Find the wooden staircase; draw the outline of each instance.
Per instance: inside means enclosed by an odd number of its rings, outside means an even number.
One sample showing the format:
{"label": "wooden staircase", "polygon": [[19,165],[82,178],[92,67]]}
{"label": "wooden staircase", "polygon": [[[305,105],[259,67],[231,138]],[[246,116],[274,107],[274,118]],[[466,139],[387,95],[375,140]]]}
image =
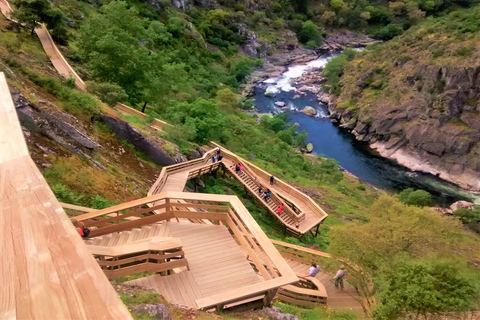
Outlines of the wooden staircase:
{"label": "wooden staircase", "polygon": [[[258,199],[259,199],[264,206],[278,219],[284,224],[290,226],[290,228],[295,228],[296,222],[285,212],[288,210],[284,210],[280,215],[277,212],[281,200],[274,201],[273,199],[277,198],[280,199],[276,193],[271,190],[272,196],[266,201],[264,200],[263,195],[259,195],[258,190],[261,185],[264,192],[269,187],[259,183],[259,182],[253,179],[252,176],[243,171],[239,173],[235,173],[235,165],[229,166],[229,171],[236,175],[239,180],[247,187],[248,191]],[[285,207],[287,205],[284,203]]]}
{"label": "wooden staircase", "polygon": [[151,225],[147,225],[140,228],[136,228],[129,231],[124,231],[116,233],[112,233],[102,236],[92,238],[85,240],[85,244],[89,245],[110,247],[123,245],[132,242],[154,237],[170,237],[171,235],[168,229],[165,224],[153,224]]}

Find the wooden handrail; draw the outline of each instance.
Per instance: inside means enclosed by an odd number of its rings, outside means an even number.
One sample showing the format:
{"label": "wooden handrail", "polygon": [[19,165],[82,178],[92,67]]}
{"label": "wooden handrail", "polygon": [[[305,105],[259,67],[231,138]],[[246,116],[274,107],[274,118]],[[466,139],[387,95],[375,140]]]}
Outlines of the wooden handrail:
{"label": "wooden handrail", "polygon": [[188,263],[186,259],[179,239],[174,238],[153,237],[155,238],[146,239],[118,246],[111,247],[91,245],[87,246],[90,251],[95,258],[107,277],[111,279],[136,273],[143,272],[161,272],[170,270],[180,267],[188,267]]}
{"label": "wooden handrail", "polygon": [[[321,221],[325,219],[328,215],[320,206],[313,201],[310,197],[299,190],[280,179],[276,177],[275,179],[275,183],[277,186],[281,186],[282,190],[284,190],[286,194],[293,194],[297,197],[301,198],[303,203],[307,205],[312,211],[316,213],[319,217]],[[210,144],[214,147],[220,148],[224,154],[228,153],[238,158],[238,160],[244,164],[247,164],[252,171],[258,176],[262,178],[266,181],[268,181],[271,175],[267,172],[248,161],[242,158],[215,142],[211,140]],[[298,207],[298,203],[294,205]]]}

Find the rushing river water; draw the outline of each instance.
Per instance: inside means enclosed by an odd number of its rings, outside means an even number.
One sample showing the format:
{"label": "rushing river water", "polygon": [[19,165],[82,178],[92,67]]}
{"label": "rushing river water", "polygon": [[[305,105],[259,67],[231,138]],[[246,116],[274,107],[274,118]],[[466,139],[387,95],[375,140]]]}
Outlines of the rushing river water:
{"label": "rushing river water", "polygon": [[[407,188],[422,189],[430,192],[438,204],[445,205],[461,199],[480,201],[480,196],[465,191],[432,175],[413,172],[389,160],[378,156],[364,143],[356,141],[353,135],[333,124],[329,121],[327,106],[318,102],[315,94],[311,93],[298,96],[296,89],[303,85],[295,82],[307,69],[324,67],[331,56],[323,56],[305,65],[292,66],[278,78],[272,78],[258,84],[255,89],[255,106],[260,113],[275,113],[284,112],[288,113],[289,123],[299,123],[299,131],[305,131],[309,134],[307,140],[314,145],[313,152],[326,157],[336,159],[340,165],[363,181],[381,189],[393,192],[397,192]],[[314,107],[317,111],[317,117],[310,117],[300,112],[305,106]],[[283,110],[275,106],[276,101],[284,101],[289,110]],[[273,97],[264,96],[267,90]]]}

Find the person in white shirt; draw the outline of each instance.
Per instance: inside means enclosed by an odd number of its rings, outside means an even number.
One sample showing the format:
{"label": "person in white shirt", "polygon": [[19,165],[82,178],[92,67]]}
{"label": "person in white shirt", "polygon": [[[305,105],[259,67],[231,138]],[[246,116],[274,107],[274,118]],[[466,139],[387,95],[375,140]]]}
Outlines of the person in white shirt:
{"label": "person in white shirt", "polygon": [[337,272],[334,278],[335,282],[335,286],[336,288],[340,287],[343,291],[344,287],[344,283],[343,281],[347,273],[343,264]]}
{"label": "person in white shirt", "polygon": [[316,262],[312,262],[312,264],[310,268],[309,269],[309,273],[303,277],[315,277],[318,273],[320,271],[320,267]]}

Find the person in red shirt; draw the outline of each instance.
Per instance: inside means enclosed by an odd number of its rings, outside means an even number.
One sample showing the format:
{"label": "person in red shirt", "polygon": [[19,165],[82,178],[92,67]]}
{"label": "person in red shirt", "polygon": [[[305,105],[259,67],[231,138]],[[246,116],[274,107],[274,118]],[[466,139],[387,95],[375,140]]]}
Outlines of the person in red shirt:
{"label": "person in red shirt", "polygon": [[281,215],[283,212],[284,211],[284,207],[283,203],[281,203],[278,208],[277,210],[277,214]]}

